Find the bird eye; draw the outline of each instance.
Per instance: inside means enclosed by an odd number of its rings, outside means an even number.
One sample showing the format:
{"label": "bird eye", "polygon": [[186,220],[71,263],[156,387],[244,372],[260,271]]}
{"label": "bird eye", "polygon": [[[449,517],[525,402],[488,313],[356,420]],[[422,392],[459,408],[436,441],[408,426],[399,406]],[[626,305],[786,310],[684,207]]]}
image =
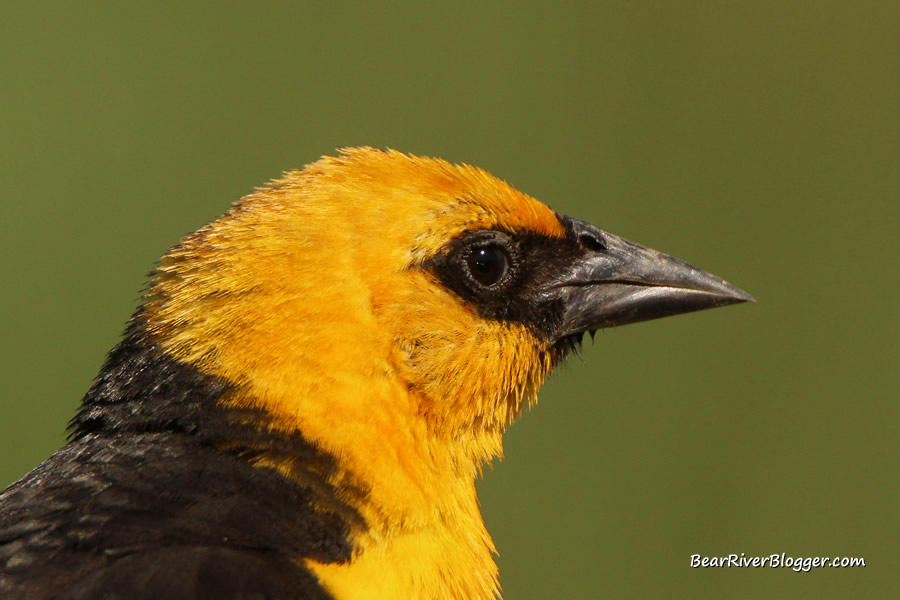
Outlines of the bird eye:
{"label": "bird eye", "polygon": [[510,258],[507,252],[501,247],[491,245],[472,247],[465,259],[471,277],[478,283],[485,286],[493,286],[500,282],[505,276],[509,270]]}

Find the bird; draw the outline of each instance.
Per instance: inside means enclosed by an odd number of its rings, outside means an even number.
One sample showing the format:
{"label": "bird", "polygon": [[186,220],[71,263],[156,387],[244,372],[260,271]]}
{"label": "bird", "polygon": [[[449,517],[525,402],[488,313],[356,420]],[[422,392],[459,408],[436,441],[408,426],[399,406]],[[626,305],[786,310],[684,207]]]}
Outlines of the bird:
{"label": "bird", "polygon": [[536,398],[542,381],[595,330],[702,309],[754,301],[748,293],[697,267],[557,212],[478,167],[395,151],[360,147],[343,149],[274,180],[237,201],[224,215],[181,239],[157,262],[140,304],[70,422],[68,443],[0,495],[0,598],[23,599],[484,599],[501,597],[494,545],[480,514],[475,483],[485,465],[502,456],[502,433]]}

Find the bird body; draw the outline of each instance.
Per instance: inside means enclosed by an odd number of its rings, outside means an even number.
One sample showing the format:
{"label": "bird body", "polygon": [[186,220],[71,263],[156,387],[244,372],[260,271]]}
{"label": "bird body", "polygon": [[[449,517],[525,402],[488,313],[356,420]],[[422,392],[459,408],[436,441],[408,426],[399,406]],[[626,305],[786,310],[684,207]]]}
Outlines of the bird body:
{"label": "bird body", "polygon": [[69,444],[0,496],[0,594],[12,598],[493,598],[499,595],[495,550],[480,514],[474,483],[484,463],[502,455],[502,433],[535,397],[542,382],[586,330],[751,299],[715,276],[557,213],[482,170],[394,152],[357,147],[289,173],[239,201],[227,214],[183,239],[160,260],[143,303],[73,419]]}

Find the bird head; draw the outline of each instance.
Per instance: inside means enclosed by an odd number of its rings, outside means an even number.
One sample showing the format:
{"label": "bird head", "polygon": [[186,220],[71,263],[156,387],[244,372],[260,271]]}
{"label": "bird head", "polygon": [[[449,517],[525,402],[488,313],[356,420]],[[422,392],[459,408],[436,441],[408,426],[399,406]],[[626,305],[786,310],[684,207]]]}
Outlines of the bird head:
{"label": "bird head", "polygon": [[172,355],[240,387],[243,401],[275,413],[277,420],[341,453],[335,432],[381,424],[384,433],[462,439],[472,456],[485,459],[500,452],[499,435],[535,396],[546,375],[588,331],[636,321],[749,300],[749,295],[698,268],[623,239],[577,219],[560,216],[545,205],[478,168],[370,148],[352,148],[292,172],[240,200],[227,214],[187,237],[164,256],[155,274],[144,310],[149,333]]}

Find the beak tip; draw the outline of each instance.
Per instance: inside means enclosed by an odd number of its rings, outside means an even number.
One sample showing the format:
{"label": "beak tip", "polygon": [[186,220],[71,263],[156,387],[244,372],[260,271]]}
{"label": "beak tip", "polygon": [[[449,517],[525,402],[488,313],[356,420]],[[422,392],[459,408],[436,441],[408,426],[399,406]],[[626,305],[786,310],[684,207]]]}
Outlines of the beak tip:
{"label": "beak tip", "polygon": [[745,291],[730,284],[727,284],[730,292],[729,297],[735,300],[735,303],[741,303],[746,302],[754,304],[758,303],[756,299],[750,294]]}

